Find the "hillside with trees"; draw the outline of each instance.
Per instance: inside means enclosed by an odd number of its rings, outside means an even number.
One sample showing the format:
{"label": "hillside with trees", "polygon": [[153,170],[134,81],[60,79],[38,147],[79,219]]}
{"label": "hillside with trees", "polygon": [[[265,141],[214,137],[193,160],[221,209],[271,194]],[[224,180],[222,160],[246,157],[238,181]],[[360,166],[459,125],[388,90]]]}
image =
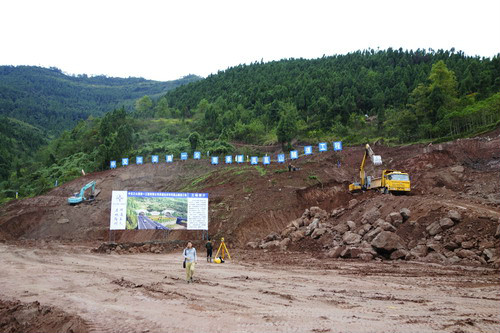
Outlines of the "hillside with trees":
{"label": "hillside with trees", "polygon": [[112,109],[124,106],[127,110],[132,110],[136,99],[145,95],[158,96],[165,94],[168,90],[173,89],[187,83],[202,79],[192,74],[178,80],[163,82],[147,80],[142,78],[117,78],[102,76],[90,76],[84,75],[70,76],[63,73],[60,69],[29,66],[0,66],[0,115],[11,118],[17,119],[52,133],[60,133],[65,129],[71,129],[81,120],[85,120],[90,116],[101,116]]}
{"label": "hillside with trees", "polygon": [[[311,60],[293,59],[239,66],[222,71],[205,79],[187,84],[159,96],[145,95],[135,101],[132,113],[123,107],[117,108],[101,117],[90,116],[40,148],[32,162],[17,163],[12,159],[7,172],[1,175],[0,200],[10,198],[15,188],[24,196],[39,194],[54,186],[55,181],[62,183],[78,177],[82,169],[89,172],[107,169],[111,160],[120,161],[122,157],[144,156],[147,162],[152,154],[173,154],[178,158],[180,152],[209,151],[213,154],[224,154],[238,152],[246,154],[259,154],[258,148],[236,145],[240,143],[263,145],[280,143],[285,151],[297,144],[315,144],[321,141],[341,140],[346,144],[358,144],[376,140],[391,145],[418,142],[435,142],[473,135],[495,128],[500,122],[500,55],[490,58],[469,57],[460,52],[448,51],[406,51],[389,49],[384,51],[366,51]],[[33,143],[25,137],[26,148]]]}
{"label": "hillside with trees", "polygon": [[[310,60],[302,59],[293,59],[237,66],[218,73],[198,82],[181,87],[166,94],[165,98],[170,108],[180,110],[183,116],[198,119],[197,129],[212,139],[221,136],[234,140],[257,143],[288,140],[285,135],[278,138],[280,123],[296,124],[289,129],[298,137],[308,141],[334,137],[358,142],[368,136],[382,137],[400,142],[430,139],[451,135],[489,124],[493,121],[490,114],[476,114],[478,109],[484,109],[499,99],[492,96],[500,91],[500,54],[491,59],[467,56],[461,52],[424,50],[410,51],[388,49],[384,51],[368,50]],[[376,124],[370,128],[367,123]]]}

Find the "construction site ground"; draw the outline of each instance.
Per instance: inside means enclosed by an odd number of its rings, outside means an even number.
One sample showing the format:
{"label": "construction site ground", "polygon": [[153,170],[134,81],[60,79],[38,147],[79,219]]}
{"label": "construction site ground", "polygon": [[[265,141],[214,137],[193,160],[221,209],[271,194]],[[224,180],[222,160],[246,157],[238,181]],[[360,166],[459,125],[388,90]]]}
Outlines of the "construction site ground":
{"label": "construction site ground", "polygon": [[[0,332],[122,332],[260,332],[265,331],[288,332],[497,332],[500,324],[500,228],[500,129],[477,137],[433,145],[423,144],[395,147],[372,144],[375,153],[383,156],[384,167],[409,172],[412,184],[412,195],[402,196],[372,192],[352,194],[347,191],[349,183],[359,178],[359,166],[364,151],[362,146],[304,156],[293,162],[299,171],[289,172],[284,164],[273,163],[269,166],[225,165],[211,166],[208,160],[138,165],[88,174],[51,190],[41,196],[12,201],[0,207]],[[125,190],[209,193],[209,234],[217,241],[223,236],[234,258],[225,264],[206,264],[201,257],[194,284],[186,284],[182,267],[181,250],[187,240],[193,240],[203,256],[202,232],[141,230],[108,232],[112,190]],[[411,216],[385,233],[396,234],[404,245],[397,259],[391,258],[393,252],[374,252],[367,262],[355,256],[355,249],[344,256],[332,258],[332,251],[347,246],[344,240],[364,237],[360,228],[368,225],[370,231],[405,208]],[[312,207],[325,213],[321,235],[295,238],[284,247],[267,247],[269,234],[285,236],[290,223],[301,218]],[[95,180],[100,193],[95,202],[69,206],[66,199],[91,180]],[[366,173],[375,176],[381,171],[369,166]],[[278,152],[280,147],[266,147],[268,153]],[[370,215],[379,217],[378,222],[366,222]],[[425,253],[412,255],[423,248]],[[247,246],[256,243],[256,250]],[[445,219],[442,229],[438,223]]]}
{"label": "construction site ground", "polygon": [[40,242],[22,246],[7,244],[0,244],[0,263],[2,270],[0,277],[1,297],[30,303],[36,301],[45,303],[79,317],[85,322],[87,331],[104,332],[497,332],[499,327],[500,307],[499,275],[493,269],[481,267],[452,267],[419,263],[361,262],[318,259],[302,253],[263,253],[259,251],[234,251],[233,259],[223,264],[210,264],[200,257],[193,284],[186,284],[180,253],[111,255],[91,253],[89,247]]}

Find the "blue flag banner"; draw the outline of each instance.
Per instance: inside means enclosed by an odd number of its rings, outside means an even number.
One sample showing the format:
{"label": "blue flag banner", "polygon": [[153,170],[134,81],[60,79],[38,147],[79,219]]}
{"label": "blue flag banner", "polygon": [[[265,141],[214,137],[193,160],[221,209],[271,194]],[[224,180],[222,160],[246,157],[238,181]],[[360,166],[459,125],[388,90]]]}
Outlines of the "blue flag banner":
{"label": "blue flag banner", "polygon": [[129,164],[129,159],[127,158],[122,158],[122,166],[128,166]]}
{"label": "blue flag banner", "polygon": [[116,165],[116,161],[110,161],[110,168],[112,169],[116,168],[117,164]]}
{"label": "blue flag banner", "polygon": [[337,142],[333,142],[334,150],[335,151],[341,151],[342,149],[342,142],[340,141],[335,141]]}
{"label": "blue flag banner", "polygon": [[305,155],[309,155],[312,154],[312,146],[305,146],[304,149],[304,153]]}
{"label": "blue flag banner", "polygon": [[327,143],[322,142],[324,143],[319,143],[318,148],[319,146],[319,150],[320,152],[327,151]]}
{"label": "blue flag banner", "polygon": [[284,163],[285,161],[285,154],[279,154],[278,157],[278,163]]}
{"label": "blue flag banner", "polygon": [[258,163],[258,157],[254,156],[252,156],[251,159],[251,164],[253,165],[257,165]]}
{"label": "blue flag banner", "polygon": [[172,163],[173,161],[173,155],[166,155],[166,162],[168,163]]}
{"label": "blue flag banner", "polygon": [[263,159],[263,164],[266,165],[270,164],[270,157],[268,156],[264,156]]}
{"label": "blue flag banner", "polygon": [[233,159],[231,155],[227,155],[229,156],[225,156],[225,163],[228,164],[232,164],[232,161]]}
{"label": "blue flag banner", "polygon": [[188,154],[186,152],[182,152],[180,156],[181,160],[187,160],[188,158]]}
{"label": "blue flag banner", "polygon": [[159,156],[157,155],[152,155],[152,163],[158,163],[159,161]]}
{"label": "blue flag banner", "polygon": [[201,153],[199,152],[194,152],[193,158],[197,160],[199,160],[201,157]]}
{"label": "blue flag banner", "polygon": [[244,161],[244,155],[237,155],[236,158],[236,162],[239,163],[243,163]]}
{"label": "blue flag banner", "polygon": [[298,151],[296,150],[292,151],[290,151],[290,158],[293,159],[298,159]]}
{"label": "blue flag banner", "polygon": [[136,164],[138,165],[142,165],[143,163],[143,157],[141,156],[137,156],[136,159]]}
{"label": "blue flag banner", "polygon": [[218,157],[216,156],[212,156],[211,159],[211,164],[215,165],[219,163]]}

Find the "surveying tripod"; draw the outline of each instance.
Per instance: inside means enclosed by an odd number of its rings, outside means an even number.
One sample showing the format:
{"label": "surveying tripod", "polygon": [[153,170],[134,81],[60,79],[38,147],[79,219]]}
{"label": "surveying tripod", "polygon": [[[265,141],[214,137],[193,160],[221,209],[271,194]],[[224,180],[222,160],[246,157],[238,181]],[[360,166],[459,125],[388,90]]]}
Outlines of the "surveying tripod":
{"label": "surveying tripod", "polygon": [[215,257],[216,258],[218,258],[219,252],[221,252],[221,258],[224,260],[225,253],[227,252],[228,258],[231,259],[230,253],[229,252],[225,244],[224,239],[222,236],[221,240],[221,244],[220,244],[216,254]]}

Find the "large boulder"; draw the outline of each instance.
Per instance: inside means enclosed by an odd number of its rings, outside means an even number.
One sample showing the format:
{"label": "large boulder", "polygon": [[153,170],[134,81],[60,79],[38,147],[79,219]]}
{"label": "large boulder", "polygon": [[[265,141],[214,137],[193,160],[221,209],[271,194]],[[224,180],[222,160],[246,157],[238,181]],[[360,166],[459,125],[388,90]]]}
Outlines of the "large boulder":
{"label": "large boulder", "polygon": [[315,239],[319,238],[319,237],[327,232],[327,229],[325,228],[315,228],[311,235],[311,238]]}
{"label": "large boulder", "polygon": [[381,215],[379,210],[376,208],[371,208],[362,215],[361,222],[364,224],[368,223],[373,224],[380,216]]}
{"label": "large boulder", "polygon": [[321,220],[325,220],[328,216],[328,213],[324,210],[320,208],[315,206],[316,207],[311,207],[309,210],[311,216],[315,217]]}
{"label": "large boulder", "polygon": [[396,234],[392,232],[386,231],[382,231],[371,241],[371,245],[377,249],[385,250],[387,251],[391,251],[399,249],[404,249],[405,247],[404,241]]}
{"label": "large boulder", "polygon": [[436,252],[440,252],[439,253],[443,252],[444,246],[439,242],[435,240],[431,240],[425,245],[430,249],[431,249]]}
{"label": "large boulder", "polygon": [[444,244],[444,248],[447,250],[452,251],[458,248],[460,246],[454,242],[451,241]]}
{"label": "large boulder", "polygon": [[363,239],[369,242],[371,242],[379,233],[383,231],[384,230],[380,227],[378,227],[370,231],[363,236]]}
{"label": "large boulder", "polygon": [[306,228],[305,235],[308,236],[312,234],[316,228],[318,228],[320,223],[318,218],[315,218],[311,224]]}
{"label": "large boulder", "polygon": [[337,246],[333,248],[326,254],[327,257],[332,258],[336,258],[340,257],[341,254],[345,249],[347,247],[343,246]]}
{"label": "large boulder", "polygon": [[391,223],[393,226],[397,227],[403,223],[403,216],[398,212],[390,212],[392,213],[388,214],[385,221]]}
{"label": "large boulder", "polygon": [[394,260],[404,258],[408,255],[408,251],[407,251],[403,249],[398,249],[394,251],[393,251],[390,256],[390,259]]}
{"label": "large boulder", "polygon": [[473,251],[465,249],[458,249],[454,251],[457,256],[461,258],[476,259],[477,256]]}
{"label": "large boulder", "polygon": [[454,225],[453,219],[446,217],[439,219],[439,224],[443,230],[450,228]]}
{"label": "large boulder", "polygon": [[344,222],[342,222],[333,227],[332,229],[340,234],[343,234],[349,230],[349,226]]}
{"label": "large boulder", "polygon": [[260,248],[265,249],[267,249],[280,246],[280,240],[273,240],[260,245]]}
{"label": "large boulder", "polygon": [[[258,242],[249,242],[245,245],[248,247],[254,249],[258,248],[259,246]],[[143,250],[143,248],[140,249]]]}
{"label": "large boulder", "polygon": [[427,256],[428,252],[428,249],[426,245],[418,245],[411,249],[410,254],[411,256],[419,258],[419,257],[423,257]]}
{"label": "large boulder", "polygon": [[305,230],[298,230],[294,232],[293,231],[290,235],[290,238],[292,242],[296,242],[304,238],[305,236]]}
{"label": "large boulder", "polygon": [[338,217],[345,211],[345,208],[338,208],[336,209],[331,211],[330,216],[331,217],[333,218]]}
{"label": "large boulder", "polygon": [[405,221],[410,218],[411,214],[411,211],[407,208],[402,208],[400,211],[401,216],[403,217],[403,221]]}
{"label": "large boulder", "polygon": [[372,260],[374,256],[370,253],[363,252],[358,255],[358,258],[364,261],[368,261]]}
{"label": "large boulder", "polygon": [[390,231],[395,232],[396,230],[396,229],[393,224],[390,223],[385,221],[381,221],[383,222],[378,223],[378,227],[379,227],[384,231]]}
{"label": "large boulder", "polygon": [[348,221],[346,222],[349,228],[349,230],[353,231],[356,227],[356,223],[353,221]]}
{"label": "large boulder", "polygon": [[278,233],[274,232],[271,232],[271,233],[267,235],[264,239],[264,242],[268,242],[276,240],[280,240],[281,238],[281,237]]}
{"label": "large boulder", "polygon": [[453,221],[457,223],[461,221],[462,220],[462,216],[461,215],[458,211],[454,210],[450,210],[448,213],[448,217]]}
{"label": "large boulder", "polygon": [[443,230],[439,222],[440,221],[436,221],[426,227],[427,232],[432,236],[433,236],[443,231]]}
{"label": "large boulder", "polygon": [[474,247],[474,242],[472,241],[465,241],[461,243],[461,247],[464,249],[470,249]]}
{"label": "large boulder", "polygon": [[495,249],[493,248],[489,248],[484,250],[483,250],[482,254],[486,257],[488,261],[492,261],[495,257]]}
{"label": "large boulder", "polygon": [[294,219],[291,223],[292,225],[295,229],[299,229],[304,224],[302,219],[300,218],[295,220]]}
{"label": "large boulder", "polygon": [[348,209],[352,209],[353,208],[358,204],[358,200],[356,199],[351,199],[348,203]]}
{"label": "large boulder", "polygon": [[288,237],[291,233],[295,231],[297,229],[294,227],[288,227],[284,229],[281,233],[281,237],[284,238]]}
{"label": "large boulder", "polygon": [[345,243],[350,245],[357,244],[361,242],[361,237],[360,235],[350,231],[349,231],[345,233],[342,238]]}
{"label": "large boulder", "polygon": [[282,251],[285,251],[290,243],[291,241],[291,239],[289,238],[285,238],[280,242],[279,246]]}

